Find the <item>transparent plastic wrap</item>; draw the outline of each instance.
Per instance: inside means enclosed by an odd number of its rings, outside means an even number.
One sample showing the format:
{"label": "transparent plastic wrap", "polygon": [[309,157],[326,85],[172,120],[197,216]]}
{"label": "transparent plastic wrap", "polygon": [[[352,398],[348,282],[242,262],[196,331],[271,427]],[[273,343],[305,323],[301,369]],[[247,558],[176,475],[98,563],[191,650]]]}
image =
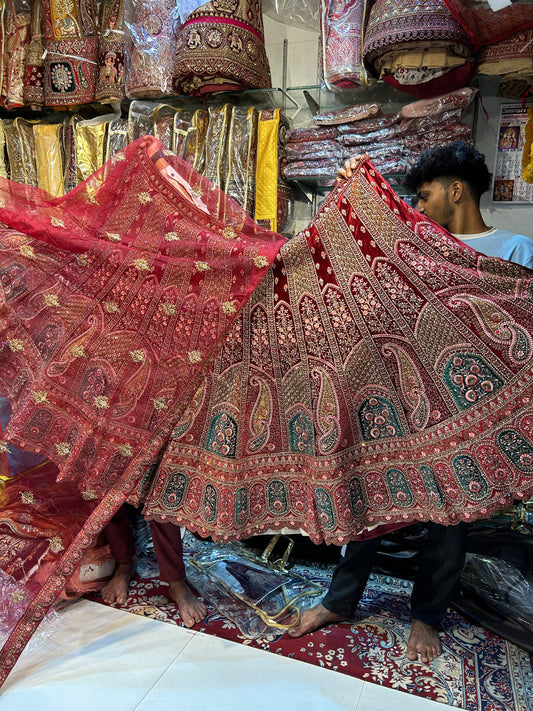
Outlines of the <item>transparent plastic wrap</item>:
{"label": "transparent plastic wrap", "polygon": [[263,0],[263,14],[281,23],[295,26],[300,29],[304,29],[318,33],[320,28],[320,4],[319,0],[301,0],[296,3],[292,0]]}
{"label": "transparent plastic wrap", "polygon": [[36,185],[37,183],[35,164],[35,145],[34,147],[32,124],[18,116],[13,120],[4,120],[4,129],[6,152],[8,163],[9,178],[18,183],[32,185]]}
{"label": "transparent plastic wrap", "polygon": [[228,136],[227,149],[227,160],[225,192],[244,208],[249,215],[254,215],[255,199],[255,180],[256,168],[258,112],[256,108],[243,109],[233,108],[233,114]]}
{"label": "transparent plastic wrap", "polygon": [[[533,580],[516,566],[500,558],[479,554],[469,554],[461,577],[462,595],[455,605],[466,614],[473,612],[480,623],[490,628],[494,622],[502,627],[497,632],[506,638],[513,637],[513,641],[533,653]],[[469,608],[473,602],[473,609]]]}
{"label": "transparent plastic wrap", "polygon": [[367,0],[355,0],[349,3],[344,0],[320,0],[321,22],[321,51],[322,73],[325,88],[329,90],[354,88],[368,83],[367,73],[362,60],[362,53],[363,35],[367,11],[370,4]]}
{"label": "transparent plastic wrap", "polygon": [[174,132],[174,121],[177,108],[164,104],[159,104],[154,107],[153,114],[154,134],[159,141],[169,150],[173,150]]}
{"label": "transparent plastic wrap", "polygon": [[6,139],[4,129],[4,122],[0,118],[0,177],[6,178],[10,177],[9,176],[8,166],[6,164]]}
{"label": "transparent plastic wrap", "polygon": [[354,122],[377,116],[381,114],[381,109],[379,103],[371,102],[332,110],[314,116],[313,120],[315,124],[324,126],[341,124],[350,122]]}
{"label": "transparent plastic wrap", "polygon": [[297,142],[311,142],[323,140],[334,139],[340,134],[336,126],[328,127],[315,127],[303,127],[290,130],[287,137],[288,142],[294,144]]}
{"label": "transparent plastic wrap", "polygon": [[177,155],[181,156],[185,142],[189,132],[192,127],[192,114],[184,109],[177,109],[174,115],[173,126],[172,143],[171,150]]}
{"label": "transparent plastic wrap", "polygon": [[360,134],[354,133],[350,133],[343,135],[341,140],[344,146],[353,146],[370,144],[371,145],[376,142],[381,142],[394,139],[396,137],[400,134],[399,126],[395,125],[372,132]]}
{"label": "transparent plastic wrap", "polygon": [[394,126],[400,122],[400,117],[399,113],[390,113],[385,115],[354,122],[344,124],[340,124],[336,126],[337,131],[342,135],[353,133],[362,134],[367,133],[371,133]]}
{"label": "transparent plastic wrap", "polygon": [[424,150],[429,149],[438,144],[445,145],[454,141],[463,140],[468,142],[471,138],[471,127],[463,123],[458,124],[416,135],[409,135],[404,138],[405,147],[411,150]]}
{"label": "transparent plastic wrap", "polygon": [[283,168],[283,174],[286,179],[293,180],[311,180],[316,179],[321,181],[326,180],[328,185],[333,185],[337,175],[337,173],[342,161],[329,158],[313,161],[298,161],[287,163]]}
{"label": "transparent plastic wrap", "polygon": [[76,159],[77,181],[81,182],[86,179],[102,166],[105,161],[106,153],[106,138],[108,126],[110,122],[119,118],[120,114],[113,113],[87,120],[82,120],[77,123],[74,134]]}
{"label": "transparent plastic wrap", "polygon": [[400,112],[401,117],[405,119],[432,115],[442,113],[454,109],[466,109],[476,95],[477,89],[470,87],[463,87],[463,88],[429,99],[421,99],[408,104],[403,107]]}
{"label": "transparent plastic wrap", "polygon": [[125,97],[125,40],[124,7],[125,0],[102,0],[100,7],[100,27],[98,53],[98,63],[95,94],[95,100],[104,103],[119,101]]}
{"label": "transparent plastic wrap", "polygon": [[140,137],[146,135],[154,135],[154,129],[153,112],[156,105],[155,102],[135,100],[130,103],[128,114],[128,130],[129,142],[132,143]]}
{"label": "transparent plastic wrap", "polygon": [[340,157],[342,153],[342,148],[337,141],[331,140],[324,140],[322,141],[288,143],[286,149],[286,156],[288,161],[305,160],[316,160],[331,157]]}
{"label": "transparent plastic wrap", "polygon": [[206,148],[205,139],[209,123],[209,116],[207,111],[203,109],[199,109],[193,113],[191,125],[182,139],[181,145],[181,149],[178,155],[194,167],[200,174],[204,169]]}
{"label": "transparent plastic wrap", "polygon": [[113,157],[118,152],[126,146],[128,142],[128,124],[127,119],[121,118],[117,118],[109,122],[106,140],[105,157],[106,161]]}
{"label": "transparent plastic wrap", "polygon": [[445,111],[441,113],[409,119],[402,119],[400,126],[400,132],[405,135],[410,134],[424,133],[430,131],[459,123],[464,111],[461,107]]}
{"label": "transparent plastic wrap", "polygon": [[58,124],[39,123],[33,126],[33,132],[35,144],[37,182],[38,187],[56,197],[62,196],[64,192],[61,140],[61,132],[62,126]]}
{"label": "transparent plastic wrap", "polygon": [[214,0],[203,4],[189,15],[178,34],[173,84],[175,93],[199,96],[215,92],[265,88],[271,88],[270,68],[265,48],[261,3],[257,0],[241,0],[237,2],[222,2]]}
{"label": "transparent plastic wrap", "polygon": [[234,107],[230,104],[225,104],[220,107],[209,107],[209,122],[206,133],[205,140],[206,147],[205,162],[204,168],[202,174],[222,189],[224,191],[226,179],[226,152],[228,133],[232,118]]}
{"label": "transparent plastic wrap", "polygon": [[125,0],[124,14],[125,36],[125,57],[126,75],[125,84],[126,96],[132,99],[142,97],[155,98],[174,94],[172,83],[177,39],[181,23],[177,3],[166,0]]}
{"label": "transparent plastic wrap", "polygon": [[43,58],[44,50],[44,43],[42,9],[42,0],[34,0],[31,12],[30,39],[26,47],[25,60],[25,68],[23,94],[24,104],[29,106],[35,110],[41,109],[44,104],[44,87],[43,83],[44,67],[44,62]]}
{"label": "transparent plastic wrap", "polygon": [[191,581],[203,596],[210,600],[224,616],[229,617],[239,628],[243,635],[249,638],[256,638],[272,632],[289,629],[298,623],[303,602],[312,598],[313,602],[324,592],[320,586],[287,569],[282,561],[277,565],[268,563],[268,557],[255,555],[248,549],[241,545],[216,545],[209,552],[196,554],[190,561],[197,573]]}
{"label": "transparent plastic wrap", "polygon": [[31,17],[31,2],[24,0],[4,0],[0,5],[0,104],[8,109],[22,107],[24,100],[25,52],[30,39]]}
{"label": "transparent plastic wrap", "polygon": [[49,107],[70,106],[94,102],[97,63],[98,59],[98,22],[96,4],[93,0],[43,0],[44,66],[44,104]]}
{"label": "transparent plastic wrap", "polygon": [[75,115],[67,118],[62,126],[61,137],[63,160],[63,172],[64,192],[66,193],[73,189],[77,184],[76,156],[75,139],[75,127],[82,117]]}

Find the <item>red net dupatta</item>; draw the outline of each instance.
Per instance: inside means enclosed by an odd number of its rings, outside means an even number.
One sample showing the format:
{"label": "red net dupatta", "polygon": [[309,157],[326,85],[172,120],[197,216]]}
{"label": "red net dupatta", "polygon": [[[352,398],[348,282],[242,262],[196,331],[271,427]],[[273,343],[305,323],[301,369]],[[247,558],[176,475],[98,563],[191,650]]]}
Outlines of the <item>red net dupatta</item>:
{"label": "red net dupatta", "polygon": [[256,225],[237,204],[180,159],[164,155],[161,144],[149,136],[131,144],[91,177],[62,198],[54,198],[35,188],[0,180],[0,262],[1,306],[0,391],[8,395],[14,412],[4,437],[22,448],[47,455],[60,467],[59,482],[75,481],[84,498],[100,501],[68,546],[58,547],[55,564],[0,655],[5,675],[38,622],[64,586],[78,561],[118,506],[126,499],[137,503],[142,497],[146,471],[152,472],[173,427],[198,387],[200,372],[209,365],[222,336],[263,277],[285,239]]}

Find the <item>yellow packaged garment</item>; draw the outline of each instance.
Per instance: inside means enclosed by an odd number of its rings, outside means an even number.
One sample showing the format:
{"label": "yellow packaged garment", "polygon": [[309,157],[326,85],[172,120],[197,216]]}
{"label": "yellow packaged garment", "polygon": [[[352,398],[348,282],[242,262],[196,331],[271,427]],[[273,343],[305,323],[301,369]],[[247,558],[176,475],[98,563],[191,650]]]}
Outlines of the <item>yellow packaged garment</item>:
{"label": "yellow packaged garment", "polygon": [[278,180],[279,176],[279,161],[278,150],[280,119],[280,109],[275,109],[260,110],[258,127],[256,181],[255,219],[260,225],[272,230],[277,231]]}
{"label": "yellow packaged garment", "polygon": [[55,197],[59,197],[64,194],[63,171],[63,166],[60,133],[62,128],[60,124],[43,124],[34,125],[35,152],[36,159],[37,183],[38,187],[48,192]]}
{"label": "yellow packaged garment", "polygon": [[525,141],[522,159],[522,172],[521,176],[523,180],[529,183],[533,183],[533,106],[530,106],[528,110],[528,115],[529,119],[525,129]]}

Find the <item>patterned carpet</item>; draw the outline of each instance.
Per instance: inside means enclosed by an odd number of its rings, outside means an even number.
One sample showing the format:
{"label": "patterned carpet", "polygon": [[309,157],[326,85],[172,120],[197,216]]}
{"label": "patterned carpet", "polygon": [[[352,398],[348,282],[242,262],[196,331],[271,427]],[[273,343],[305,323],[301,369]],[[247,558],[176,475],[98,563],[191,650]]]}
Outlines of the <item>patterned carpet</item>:
{"label": "patterned carpet", "polygon": [[[209,604],[207,618],[197,629],[206,633],[320,666],[371,682],[472,711],[533,711],[533,658],[523,650],[488,631],[474,626],[451,609],[445,618],[441,636],[443,655],[429,665],[409,661],[404,657],[409,631],[409,612],[410,582],[381,574],[373,574],[361,602],[357,618],[350,622],[333,625],[298,639],[274,631],[256,639],[246,639],[234,623]],[[168,601],[165,592],[166,585],[157,579],[157,567],[152,555],[148,554],[140,559],[126,608],[129,612],[174,624],[181,624],[176,607]],[[313,563],[294,566],[296,570],[327,589],[333,565]],[[186,559],[205,545],[187,533],[183,542]],[[105,605],[97,594],[89,598]]]}

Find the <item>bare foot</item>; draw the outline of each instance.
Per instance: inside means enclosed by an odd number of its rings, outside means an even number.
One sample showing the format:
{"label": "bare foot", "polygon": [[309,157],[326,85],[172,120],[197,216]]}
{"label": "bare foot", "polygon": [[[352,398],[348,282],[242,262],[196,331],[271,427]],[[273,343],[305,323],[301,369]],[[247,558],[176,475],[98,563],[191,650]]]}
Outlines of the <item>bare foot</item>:
{"label": "bare foot", "polygon": [[423,663],[429,663],[442,654],[442,650],[438,633],[436,629],[426,624],[419,620],[412,619],[411,624],[411,629],[406,654],[407,658],[412,661],[417,661],[418,659]]}
{"label": "bare foot", "polygon": [[299,637],[314,631],[330,623],[345,621],[347,618],[332,612],[319,603],[319,604],[310,609],[303,612],[297,625],[287,631],[290,637]]}
{"label": "bare foot", "polygon": [[180,615],[186,627],[190,628],[202,621],[206,617],[207,611],[205,604],[195,595],[187,583],[185,579],[177,581],[174,581],[169,584],[169,590],[168,595],[177,605],[179,609]]}
{"label": "bare foot", "polygon": [[101,589],[101,594],[104,601],[110,604],[117,603],[121,605],[125,604],[127,600],[129,583],[135,571],[135,566],[132,561],[131,563],[119,564],[116,569],[111,580]]}

